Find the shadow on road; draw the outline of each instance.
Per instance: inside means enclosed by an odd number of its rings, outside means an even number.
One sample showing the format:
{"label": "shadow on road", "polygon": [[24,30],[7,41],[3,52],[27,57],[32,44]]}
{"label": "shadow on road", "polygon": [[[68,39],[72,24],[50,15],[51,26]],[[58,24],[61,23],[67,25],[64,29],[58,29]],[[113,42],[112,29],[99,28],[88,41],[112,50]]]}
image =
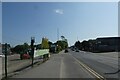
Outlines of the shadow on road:
{"label": "shadow on road", "polygon": [[118,71],[110,73],[104,73],[107,74],[115,74],[120,73],[120,70],[118,70]]}

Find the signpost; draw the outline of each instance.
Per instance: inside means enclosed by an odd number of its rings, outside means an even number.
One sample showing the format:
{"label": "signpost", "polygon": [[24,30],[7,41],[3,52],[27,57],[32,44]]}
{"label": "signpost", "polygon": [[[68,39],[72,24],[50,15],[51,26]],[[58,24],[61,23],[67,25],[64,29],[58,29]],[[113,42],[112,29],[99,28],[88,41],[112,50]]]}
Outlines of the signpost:
{"label": "signpost", "polygon": [[5,79],[7,79],[7,43],[5,43]]}
{"label": "signpost", "polygon": [[32,67],[33,67],[34,55],[34,47],[35,37],[31,37],[31,48],[32,60]]}
{"label": "signpost", "polygon": [[38,50],[35,50],[34,54],[34,58],[41,56],[42,56],[43,60],[43,62],[47,60],[47,58],[48,60],[50,56],[49,51],[49,49],[42,49]]}
{"label": "signpost", "polygon": [[45,54],[49,54],[49,49],[41,49],[39,50],[35,50],[34,55],[34,59],[36,57],[43,56]]}

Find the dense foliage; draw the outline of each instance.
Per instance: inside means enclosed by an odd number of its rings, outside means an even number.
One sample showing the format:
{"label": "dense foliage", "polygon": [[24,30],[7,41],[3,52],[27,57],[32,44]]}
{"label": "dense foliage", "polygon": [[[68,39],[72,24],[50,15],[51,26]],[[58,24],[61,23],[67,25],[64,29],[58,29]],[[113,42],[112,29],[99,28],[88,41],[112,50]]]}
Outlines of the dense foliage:
{"label": "dense foliage", "polygon": [[22,44],[24,45],[18,45],[13,48],[11,48],[11,51],[15,53],[22,54],[27,52],[30,47],[27,43]]}

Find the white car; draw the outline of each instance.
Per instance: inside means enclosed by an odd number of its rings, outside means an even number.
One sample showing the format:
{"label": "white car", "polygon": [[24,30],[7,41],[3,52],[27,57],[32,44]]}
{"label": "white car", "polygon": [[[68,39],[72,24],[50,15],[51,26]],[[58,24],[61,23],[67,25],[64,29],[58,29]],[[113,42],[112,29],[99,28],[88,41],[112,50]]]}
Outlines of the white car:
{"label": "white car", "polygon": [[0,54],[0,57],[5,57],[5,55],[4,54]]}

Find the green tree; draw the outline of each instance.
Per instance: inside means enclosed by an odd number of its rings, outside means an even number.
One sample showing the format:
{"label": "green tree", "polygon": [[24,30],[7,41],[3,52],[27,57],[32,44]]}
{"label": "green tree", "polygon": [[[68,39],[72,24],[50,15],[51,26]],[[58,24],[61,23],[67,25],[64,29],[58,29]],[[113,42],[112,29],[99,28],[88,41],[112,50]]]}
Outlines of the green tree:
{"label": "green tree", "polygon": [[62,50],[68,47],[68,43],[65,41],[59,40],[58,42],[57,40],[57,45],[61,47],[60,51],[61,50]]}
{"label": "green tree", "polygon": [[97,40],[93,40],[91,39],[87,42],[89,42],[89,51],[94,52],[95,51],[96,41]]}
{"label": "green tree", "polygon": [[37,44],[36,47],[36,49],[41,49],[41,44]]}
{"label": "green tree", "polygon": [[42,38],[41,48],[44,49],[49,49],[49,42],[47,38]]}
{"label": "green tree", "polygon": [[89,49],[89,42],[85,40],[82,42],[82,49],[86,51],[90,50]]}
{"label": "green tree", "polygon": [[58,40],[55,44],[57,47],[57,52],[58,52],[67,48],[68,48],[68,43],[67,39],[63,36],[61,36],[61,40]]}
{"label": "green tree", "polygon": [[11,49],[11,51],[19,54],[23,54],[27,52],[30,47],[27,43],[22,44],[24,45],[18,45]]}
{"label": "green tree", "polygon": [[62,45],[63,49],[64,49],[68,47],[68,42],[66,38],[64,37],[66,36],[61,36],[63,47]]}
{"label": "green tree", "polygon": [[60,39],[65,40],[65,37],[63,36],[60,37],[62,38]]}
{"label": "green tree", "polygon": [[82,45],[81,45],[80,41],[76,41],[75,43],[75,47],[76,47],[81,50],[82,49]]}

